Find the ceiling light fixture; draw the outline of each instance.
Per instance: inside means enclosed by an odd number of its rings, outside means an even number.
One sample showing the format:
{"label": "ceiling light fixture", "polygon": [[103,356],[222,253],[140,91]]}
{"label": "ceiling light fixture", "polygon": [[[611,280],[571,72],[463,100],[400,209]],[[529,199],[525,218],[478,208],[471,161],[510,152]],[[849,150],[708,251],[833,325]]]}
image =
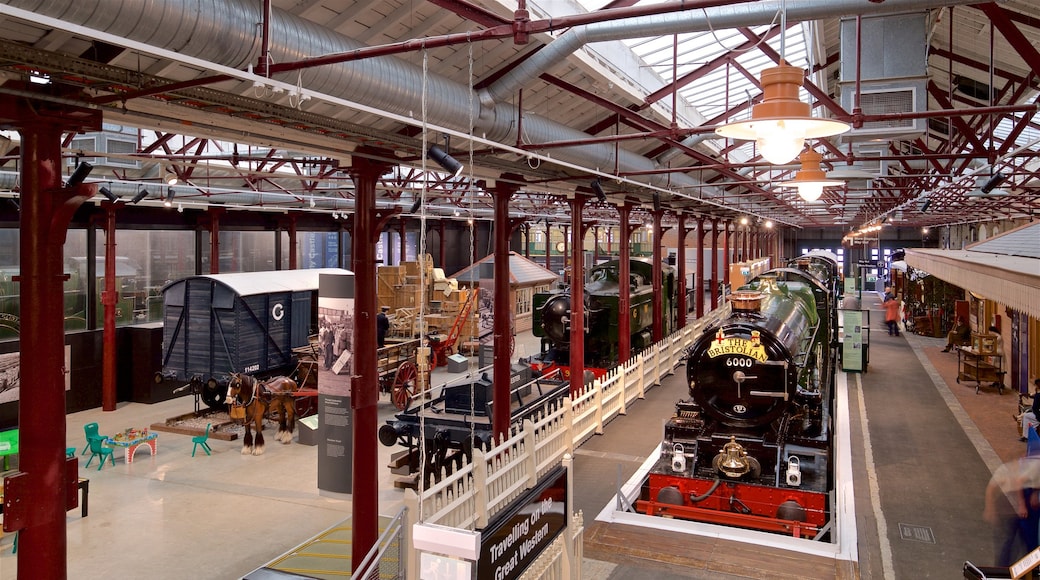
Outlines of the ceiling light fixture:
{"label": "ceiling light fixture", "polygon": [[464,168],[463,164],[454,158],[437,145],[432,145],[428,151],[428,157],[434,161],[454,177],[456,177],[462,172]]}
{"label": "ceiling light fixture", "polygon": [[606,194],[600,183],[599,179],[595,179],[590,183],[590,187],[596,196],[599,202],[604,203],[607,201]]}
{"label": "ceiling light fixture", "polygon": [[172,207],[173,205],[172,201],[175,195],[175,191],[171,186],[168,190],[167,195],[164,202],[164,206],[168,208]]}
{"label": "ceiling light fixture", "polygon": [[725,124],[714,129],[717,135],[731,139],[754,140],[762,157],[773,164],[786,164],[795,158],[803,148],[805,140],[842,134],[852,129],[849,124],[840,121],[811,117],[811,106],[799,100],[799,91],[803,84],[805,73],[803,69],[788,64],[785,59],[786,15],[786,5],[781,1],[781,19],[780,26],[781,44],[780,59],[777,66],[763,69],[760,74],[760,83],[763,97],[762,102],[753,106],[750,120]]}
{"label": "ceiling light fixture", "polygon": [[763,101],[753,106],[750,120],[726,124],[715,128],[716,134],[723,137],[742,140],[754,140],[761,156],[772,164],[786,164],[795,158],[804,146],[805,140],[832,136],[847,132],[852,127],[842,121],[811,117],[811,106],[798,98],[798,91],[802,87],[805,71],[781,61],[778,66],[764,69],[761,73],[761,84],[763,92]]}
{"label": "ceiling light fixture", "polygon": [[71,187],[75,187],[81,184],[92,171],[93,167],[90,163],[84,161],[80,161],[66,183],[66,186]]}
{"label": "ceiling light fixture", "polygon": [[178,184],[178,178],[175,172],[172,167],[164,166],[165,180],[168,186],[173,186]]}
{"label": "ceiling light fixture", "polygon": [[101,186],[98,191],[111,202],[114,203],[119,200],[119,196],[113,193],[109,188],[105,186]]}
{"label": "ceiling light fixture", "polygon": [[821,197],[824,187],[842,185],[842,181],[828,179],[820,166],[822,155],[811,149],[806,149],[799,157],[801,168],[796,174],[794,179],[780,183],[781,186],[797,188],[799,197],[808,202],[816,201]]}
{"label": "ceiling light fixture", "polygon": [[131,199],[131,203],[136,204],[142,200],[150,194],[146,188],[141,188],[141,190]]}

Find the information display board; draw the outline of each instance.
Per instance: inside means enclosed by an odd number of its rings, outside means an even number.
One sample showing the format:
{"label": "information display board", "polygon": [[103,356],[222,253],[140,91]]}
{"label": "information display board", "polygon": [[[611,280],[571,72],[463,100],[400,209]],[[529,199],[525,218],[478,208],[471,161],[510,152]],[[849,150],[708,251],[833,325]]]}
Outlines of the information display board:
{"label": "information display board", "polygon": [[869,337],[869,311],[857,310],[838,310],[840,337],[842,348],[842,367],[843,371],[866,372],[868,361]]}

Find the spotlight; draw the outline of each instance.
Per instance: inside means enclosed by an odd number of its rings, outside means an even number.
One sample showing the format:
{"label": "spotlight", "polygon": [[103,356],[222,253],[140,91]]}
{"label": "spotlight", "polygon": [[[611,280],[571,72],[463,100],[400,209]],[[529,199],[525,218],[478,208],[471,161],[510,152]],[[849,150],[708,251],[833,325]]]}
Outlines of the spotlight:
{"label": "spotlight", "polygon": [[131,203],[136,204],[145,198],[149,196],[149,191],[145,188],[143,188],[132,198]]}
{"label": "spotlight", "polygon": [[114,203],[119,200],[119,196],[115,195],[109,188],[105,186],[101,186],[98,191],[111,202]]}
{"label": "spotlight", "polygon": [[164,202],[164,207],[172,207],[172,200],[175,195],[175,190],[171,187],[170,187]]}
{"label": "spotlight", "polygon": [[925,213],[928,209],[929,208],[931,203],[931,199],[926,199],[922,204],[920,208],[920,212]]}
{"label": "spotlight", "polygon": [[309,200],[309,206],[310,208],[314,208],[316,204],[315,200],[312,196]]}
{"label": "spotlight", "polygon": [[597,178],[590,183],[590,186],[600,203],[604,203],[607,201],[606,194]]}
{"label": "spotlight", "polygon": [[177,210],[179,213],[183,213],[184,209],[182,204],[178,202],[177,206]]}
{"label": "spotlight", "polygon": [[984,193],[989,193],[1006,180],[1007,176],[999,172],[996,172],[981,185],[980,190]]}
{"label": "spotlight", "polygon": [[171,168],[164,165],[163,168],[163,172],[165,176],[165,180],[168,185],[173,186],[178,184],[178,178],[175,172]]}
{"label": "spotlight", "polygon": [[653,207],[655,212],[660,212],[662,208],[661,207],[661,200],[659,192],[653,192]]}
{"label": "spotlight", "polygon": [[454,177],[458,176],[462,171],[464,167],[462,164],[438,146],[433,144],[428,151],[428,157],[434,161]]}
{"label": "spotlight", "polygon": [[414,214],[418,212],[422,204],[422,197],[417,197],[414,202],[409,211],[409,213]]}
{"label": "spotlight", "polygon": [[81,184],[92,171],[93,167],[90,163],[84,162],[80,162],[67,181],[66,186],[71,187],[75,187]]}

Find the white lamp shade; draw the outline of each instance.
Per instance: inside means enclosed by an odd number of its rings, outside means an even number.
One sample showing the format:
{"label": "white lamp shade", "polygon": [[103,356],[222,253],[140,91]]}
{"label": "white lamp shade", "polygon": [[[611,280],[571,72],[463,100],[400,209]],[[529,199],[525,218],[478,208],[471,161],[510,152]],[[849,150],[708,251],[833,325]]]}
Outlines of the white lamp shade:
{"label": "white lamp shade", "polygon": [[777,165],[786,164],[795,159],[804,147],[805,139],[804,134],[796,124],[788,123],[783,120],[769,120],[758,124],[758,136],[756,140],[756,145],[762,157],[771,163]]}
{"label": "white lamp shade", "polygon": [[818,200],[822,196],[824,184],[820,182],[809,182],[797,185],[798,195],[804,200],[808,202],[813,202]]}

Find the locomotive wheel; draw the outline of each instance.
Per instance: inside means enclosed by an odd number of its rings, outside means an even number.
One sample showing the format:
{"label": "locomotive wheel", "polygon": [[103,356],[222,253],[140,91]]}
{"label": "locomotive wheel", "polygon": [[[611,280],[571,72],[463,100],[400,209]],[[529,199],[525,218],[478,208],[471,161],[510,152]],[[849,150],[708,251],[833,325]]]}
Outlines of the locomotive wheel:
{"label": "locomotive wheel", "polygon": [[406,409],[410,399],[415,392],[416,388],[416,381],[418,374],[417,368],[415,363],[411,361],[407,361],[399,365],[395,374],[393,384],[391,390],[391,399],[396,408],[402,411]]}

